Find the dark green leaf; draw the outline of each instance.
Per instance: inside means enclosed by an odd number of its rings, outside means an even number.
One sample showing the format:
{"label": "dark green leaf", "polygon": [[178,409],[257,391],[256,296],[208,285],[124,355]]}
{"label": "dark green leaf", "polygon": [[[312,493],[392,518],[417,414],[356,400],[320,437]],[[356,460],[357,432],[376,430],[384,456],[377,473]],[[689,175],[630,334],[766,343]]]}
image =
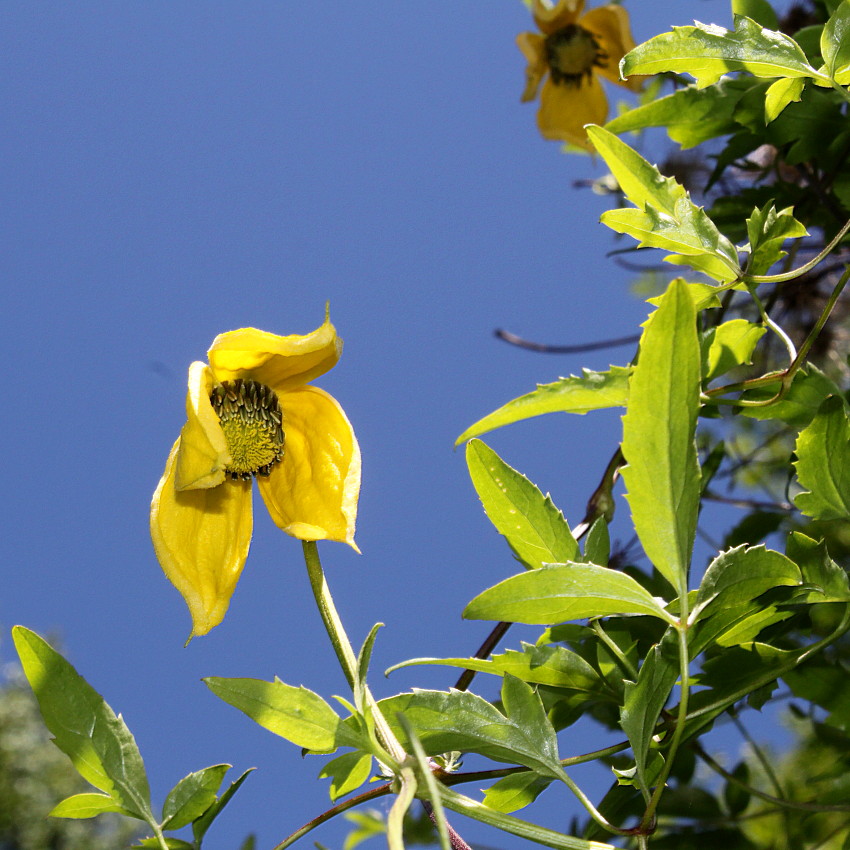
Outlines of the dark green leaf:
{"label": "dark green leaf", "polygon": [[56,745],[69,756],[77,770],[88,782],[111,796],[117,805],[151,824],[154,818],[150,808],[150,792],[143,762],[134,738],[121,717],[116,715],[103,699],[76,671],[66,660],[35,633],[21,626],[15,626],[12,631],[14,642],[26,676],[36,696],[45,724],[53,735]]}
{"label": "dark green leaf", "polygon": [[192,830],[196,845],[199,847],[205,835],[212,823],[224,808],[254,768],[250,768],[245,771],[233,782],[229,786],[221,796],[205,811],[203,815],[194,821],[192,825]]}
{"label": "dark green leaf", "polygon": [[735,608],[742,604],[747,604],[760,595],[777,586],[796,586],[802,584],[802,576],[796,564],[781,553],[759,546],[747,548],[743,545],[718,555],[708,567],[701,582],[695,605],[691,613],[691,623],[727,608]]}
{"label": "dark green leaf", "polygon": [[796,446],[797,459],[795,465],[800,484],[810,491],[796,495],[795,504],[805,515],[821,520],[844,519],[850,516],[850,428],[844,403],[840,397],[832,396],[824,401],[814,419],[799,435]]}
{"label": "dark green leaf", "polygon": [[497,454],[480,440],[474,439],[467,444],[466,457],[470,475],[488,518],[505,538],[518,559],[529,569],[538,568],[547,563],[561,563],[577,560],[580,556],[579,548],[563,515],[554,504],[548,494],[544,496],[539,489],[524,476],[501,460]]}
{"label": "dark green leaf", "polygon": [[[417,690],[412,693],[399,695],[380,701],[379,706],[403,745],[408,748],[405,732],[394,718],[401,711],[410,722],[428,756],[455,750],[478,753],[498,761],[524,765],[546,776],[561,778],[562,772],[557,754],[554,732],[548,720],[541,728],[529,729],[512,718],[504,715],[484,699],[468,692]],[[523,712],[521,716],[525,717],[534,712]]]}
{"label": "dark green leaf", "polygon": [[656,725],[678,676],[679,666],[675,656],[671,657],[661,651],[661,645],[655,645],[649,653],[640,669],[636,683],[626,682],[625,699],[621,712],[621,725],[631,744],[642,788],[649,789],[652,779],[647,775],[649,751]]}
{"label": "dark green leaf", "polygon": [[773,8],[767,0],[732,0],[732,11],[734,15],[741,15],[749,17],[763,27],[777,29],[779,25],[778,19],[776,13]]}
{"label": "dark green leaf", "polygon": [[[739,784],[728,780],[723,792],[727,809],[732,816],[737,816],[743,813],[749,804],[751,797],[750,792]],[[742,761],[738,763],[730,773],[738,780],[746,785],[750,783],[750,772],[747,763]]]}
{"label": "dark green leaf", "polygon": [[616,614],[645,614],[669,621],[673,619],[659,604],[652,595],[627,574],[590,564],[572,563],[565,565],[549,566],[512,577],[485,591],[470,602],[462,615],[468,619],[500,620],[539,625],[549,625],[571,620]]}
{"label": "dark green leaf", "polygon": [[536,390],[514,399],[478,421],[464,431],[456,441],[456,446],[472,438],[512,423],[548,413],[561,412],[583,414],[593,410],[626,405],[630,369],[613,365],[607,372],[583,370],[581,376],[570,376],[551,383],[538,385]]}
{"label": "dark green leaf", "polygon": [[799,532],[794,532],[789,535],[785,553],[800,567],[804,584],[812,588],[806,601],[812,603],[842,601],[850,601],[850,585],[846,571],[829,557],[826,546],[822,541],[818,542]]}
{"label": "dark green leaf", "polygon": [[219,764],[191,773],[179,781],[169,793],[163,805],[163,828],[178,829],[199,818],[216,800],[216,794],[227,771],[232,766],[228,764]]}

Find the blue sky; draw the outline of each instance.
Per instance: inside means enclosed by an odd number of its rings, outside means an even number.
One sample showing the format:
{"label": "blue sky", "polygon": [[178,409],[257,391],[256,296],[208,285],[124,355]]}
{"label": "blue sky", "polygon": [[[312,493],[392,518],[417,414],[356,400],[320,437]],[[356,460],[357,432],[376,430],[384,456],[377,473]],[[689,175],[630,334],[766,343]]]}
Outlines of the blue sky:
{"label": "blue sky", "polygon": [[[603,255],[617,244],[597,221],[607,202],[572,181],[604,174],[601,162],[564,155],[536,134],[533,105],[519,103],[525,65],[513,41],[531,22],[520,0],[415,3],[153,2],[5,3],[0,8],[0,90],[6,129],[0,137],[4,290],[0,350],[10,367],[3,435],[6,486],[0,657],[13,660],[7,629],[16,623],[59,637],[72,662],[126,719],[142,749],[158,802],[183,774],[220,761],[258,768],[208,838],[208,850],[232,849],[252,829],[266,848],[328,805],[326,785],[313,780],[320,767],[213,697],[199,681],[205,675],[280,677],[328,696],[345,691],[312,604],[298,542],[282,535],[258,509],[251,556],[223,625],[184,649],[189,613],[155,561],[148,534],[148,502],[183,419],[186,370],[220,331],[249,325],[284,334],[309,332],[321,322],[326,300],[346,347],[340,364],[317,383],[341,401],[359,436],[364,470],[357,539],[362,556],[334,543],[319,547],[338,605],[355,641],[381,620],[373,687],[381,696],[413,686],[447,687],[455,676],[438,669],[403,670],[385,682],[379,671],[408,656],[472,654],[489,627],[461,621],[459,611],[477,592],[516,571],[511,556],[482,513],[453,440],[470,423],[509,399],[569,372],[627,362],[630,349],[556,358],[516,350],[492,338],[496,326],[545,342],[584,342],[634,333],[647,308],[627,291],[631,276]],[[529,475],[577,523],[619,436],[617,413],[584,417],[552,416],[508,428],[488,440],[507,461]],[[693,18],[728,23],[728,4],[719,0],[659,0],[629,4],[637,41]],[[512,847],[500,835],[455,819],[462,834],[482,843]],[[548,824],[565,828],[574,803],[558,798]],[[338,848],[345,828],[329,825],[314,837]],[[623,503],[613,536],[629,536]]]}

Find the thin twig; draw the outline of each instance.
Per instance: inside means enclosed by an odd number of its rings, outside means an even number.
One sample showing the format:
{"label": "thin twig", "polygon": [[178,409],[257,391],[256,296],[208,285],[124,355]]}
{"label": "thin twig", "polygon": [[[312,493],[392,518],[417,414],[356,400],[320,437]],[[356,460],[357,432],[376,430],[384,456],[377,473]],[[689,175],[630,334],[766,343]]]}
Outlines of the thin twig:
{"label": "thin twig", "polygon": [[503,329],[496,329],[493,334],[500,339],[521,348],[542,353],[561,354],[571,354],[599,350],[633,344],[640,340],[640,335],[616,338],[589,343],[572,345],[551,345],[527,340]]}

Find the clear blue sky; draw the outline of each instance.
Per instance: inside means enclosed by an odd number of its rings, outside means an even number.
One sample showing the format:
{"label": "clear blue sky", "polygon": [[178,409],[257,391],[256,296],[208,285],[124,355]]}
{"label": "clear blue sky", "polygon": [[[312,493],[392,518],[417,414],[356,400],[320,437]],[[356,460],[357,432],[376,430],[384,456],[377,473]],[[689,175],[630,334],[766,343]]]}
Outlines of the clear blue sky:
{"label": "clear blue sky", "polygon": [[[520,0],[410,3],[184,2],[153,2],[5,3],[0,8],[0,63],[3,303],[0,346],[10,370],[5,382],[2,661],[14,658],[7,629],[17,622],[60,639],[73,663],[126,719],[143,750],[157,801],[188,771],[223,761],[258,767],[208,838],[208,850],[234,849],[250,829],[266,849],[328,804],[326,785],[313,780],[321,765],[214,698],[199,681],[203,675],[279,677],[329,695],[345,691],[309,595],[298,542],[284,536],[259,509],[251,556],[223,625],[184,649],[189,613],[154,558],[148,535],[148,502],[183,419],[186,370],[220,331],[248,325],[283,334],[309,332],[321,322],[326,300],[346,347],[340,365],[317,383],[341,401],[361,441],[364,474],[357,538],[362,556],[337,543],[319,546],[349,632],[359,641],[375,621],[384,622],[375,657],[374,690],[385,695],[415,685],[445,688],[455,680],[451,671],[419,669],[381,678],[383,668],[410,656],[472,654],[489,627],[460,621],[459,611],[477,592],[517,570],[480,508],[453,440],[468,424],[507,400],[562,374],[628,360],[630,349],[560,359],[518,351],[491,337],[496,326],[545,342],[582,342],[634,333],[647,308],[627,291],[631,276],[603,256],[616,242],[597,221],[607,202],[571,182],[604,173],[600,162],[564,155],[536,134],[533,105],[519,104],[525,65],[513,41],[531,20]],[[574,524],[618,440],[618,414],[577,418],[552,416],[495,433],[490,444],[552,496]],[[637,40],[693,19],[729,23],[725,0],[657,0],[629,5]],[[476,841],[504,847],[512,840],[454,818],[460,832]],[[574,802],[554,798],[549,826],[566,827]],[[329,826],[312,837],[337,848],[346,829]],[[613,535],[628,536],[624,503]],[[575,751],[567,732],[563,752]],[[493,681],[476,685],[492,695]]]}

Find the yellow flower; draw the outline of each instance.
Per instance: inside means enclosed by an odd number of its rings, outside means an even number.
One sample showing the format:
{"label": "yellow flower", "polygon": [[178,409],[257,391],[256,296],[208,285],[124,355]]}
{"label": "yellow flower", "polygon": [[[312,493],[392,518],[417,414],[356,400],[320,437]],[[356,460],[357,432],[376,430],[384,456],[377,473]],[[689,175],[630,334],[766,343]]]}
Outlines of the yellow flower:
{"label": "yellow flower", "polygon": [[626,82],[619,78],[618,63],[635,45],[630,32],[628,14],[620,5],[606,5],[591,10],[581,16],[585,0],[559,0],[553,8],[541,0],[532,0],[532,14],[541,33],[523,32],[517,38],[517,43],[528,62],[523,102],[534,100],[544,78],[537,119],[541,134],[547,139],[565,141],[593,151],[583,126],[587,124],[604,124],[608,113],[607,99],[597,75],[633,90],[640,89],[642,78],[633,76]]}
{"label": "yellow flower", "polygon": [[327,315],[323,324],[309,335],[279,336],[248,327],[218,335],[208,352],[208,363],[196,362],[190,365],[186,406],[187,420],[168,457],[166,468],[152,499],[150,524],[155,553],[166,575],[184,597],[193,619],[192,636],[205,634],[222,621],[248,554],[252,532],[252,477],[256,477],[261,495],[274,522],[285,532],[302,540],[328,539],[353,544],[360,479],[360,450],[352,428],[337,400],[324,391],[307,383],[331,369],[339,359],[343,345]]}

